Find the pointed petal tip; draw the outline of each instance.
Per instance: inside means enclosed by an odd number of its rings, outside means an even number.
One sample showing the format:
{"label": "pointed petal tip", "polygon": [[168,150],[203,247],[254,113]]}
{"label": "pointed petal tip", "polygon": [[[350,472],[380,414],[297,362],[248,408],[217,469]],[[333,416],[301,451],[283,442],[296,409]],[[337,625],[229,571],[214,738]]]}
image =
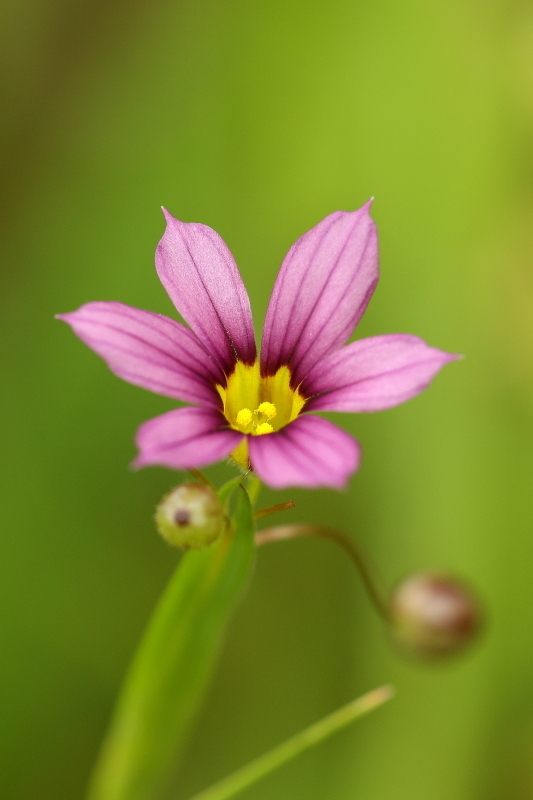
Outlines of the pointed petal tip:
{"label": "pointed petal tip", "polygon": [[408,334],[385,334],[353,342],[325,359],[306,377],[301,389],[304,395],[310,397],[306,409],[310,411],[341,411],[355,413],[365,413],[392,408],[416,396],[425,390],[440,371],[449,363],[460,360],[461,356],[432,347],[418,337]]}
{"label": "pointed petal tip", "polygon": [[367,219],[369,226],[374,230],[375,234],[377,230],[376,224],[371,214],[372,209],[374,201],[374,197],[372,197],[355,213],[359,213]]}
{"label": "pointed petal tip", "polygon": [[164,210],[167,225],[157,247],[155,260],[157,273],[175,307],[214,358],[219,362],[228,374],[232,372],[237,360],[253,363],[256,357],[255,339],[249,299],[234,259],[228,247],[216,231],[206,225],[195,222],[182,222]]}
{"label": "pointed petal tip", "polygon": [[374,202],[374,198],[373,196],[368,200],[361,206],[351,211],[343,211],[333,212],[339,215],[346,215],[351,217],[364,216],[364,215],[368,216],[371,220],[373,222],[372,218],[370,216],[370,212]]}
{"label": "pointed petal tip", "polygon": [[53,318],[64,322],[72,326],[72,320],[77,314],[80,309],[75,311],[55,314]]}
{"label": "pointed petal tip", "polygon": [[175,221],[175,219],[171,213],[163,206],[161,206],[161,210],[165,219],[167,227],[171,222]]}
{"label": "pointed petal tip", "polygon": [[455,361],[461,361],[466,357],[462,354],[458,354],[452,353],[436,348],[432,348],[436,354],[438,353],[442,362],[442,366]]}
{"label": "pointed petal tip", "polygon": [[165,219],[166,225],[164,233],[157,247],[158,251],[162,246],[162,244],[166,237],[171,237],[176,234],[182,241],[190,235],[190,232],[203,232],[210,231],[216,235],[219,235],[208,226],[201,223],[184,221],[175,217],[166,209],[162,205],[161,209]]}
{"label": "pointed petal tip", "polygon": [[285,258],[277,278],[268,307],[264,325],[261,355],[263,373],[273,374],[286,363],[292,371],[292,386],[298,385],[318,362],[344,344],[357,325],[375,289],[379,276],[377,231],[375,223],[369,214],[370,201],[365,205],[352,211],[337,210],[326,217],[297,240]]}
{"label": "pointed petal tip", "polygon": [[361,215],[365,214],[370,217],[370,212],[375,199],[372,195],[361,207],[357,208],[352,211],[344,212],[351,215]]}
{"label": "pointed petal tip", "polygon": [[83,305],[76,311],[60,315],[61,320],[66,322],[78,338],[103,359],[114,374],[130,383],[162,395],[187,402],[219,408],[220,398],[214,387],[223,377],[223,372],[195,335],[183,325],[165,316],[114,302],[94,302]]}

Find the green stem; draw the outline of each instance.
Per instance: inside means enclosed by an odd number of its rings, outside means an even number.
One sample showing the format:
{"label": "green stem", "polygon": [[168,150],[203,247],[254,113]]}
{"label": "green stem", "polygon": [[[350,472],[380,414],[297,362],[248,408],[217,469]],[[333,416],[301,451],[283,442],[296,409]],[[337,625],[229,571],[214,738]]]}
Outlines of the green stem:
{"label": "green stem", "polygon": [[227,800],[289,761],[298,755],[364,715],[375,709],[392,697],[393,689],[389,686],[383,686],[368,693],[346,705],[307,728],[211,787],[194,796],[191,800]]}

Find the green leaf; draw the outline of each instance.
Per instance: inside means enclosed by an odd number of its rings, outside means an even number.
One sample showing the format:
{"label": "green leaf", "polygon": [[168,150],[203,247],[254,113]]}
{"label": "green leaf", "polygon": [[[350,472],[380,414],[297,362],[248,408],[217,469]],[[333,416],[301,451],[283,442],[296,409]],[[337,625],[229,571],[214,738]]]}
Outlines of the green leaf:
{"label": "green leaf", "polygon": [[181,754],[191,724],[207,685],[226,625],[250,573],[254,558],[254,525],[250,500],[243,487],[233,480],[219,491],[220,500],[228,505],[234,494],[234,511],[226,532],[216,544],[203,550],[189,552],[184,555],[151,620],[130,669],[89,788],[88,800],[148,800],[157,797],[171,775]]}
{"label": "green leaf", "polygon": [[377,708],[393,696],[394,691],[391,686],[382,686],[349,703],[315,723],[222,780],[216,784],[194,796],[191,800],[228,800],[307,750]]}
{"label": "green leaf", "polygon": [[244,486],[244,476],[239,475],[231,479],[218,490],[218,495],[220,500],[226,511],[228,511],[229,503],[232,498],[235,491],[238,486]]}

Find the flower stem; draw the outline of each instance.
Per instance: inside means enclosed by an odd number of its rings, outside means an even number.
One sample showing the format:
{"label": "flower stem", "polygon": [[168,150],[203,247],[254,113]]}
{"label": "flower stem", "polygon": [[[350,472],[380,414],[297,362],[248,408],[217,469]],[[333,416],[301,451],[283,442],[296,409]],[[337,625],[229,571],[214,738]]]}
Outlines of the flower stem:
{"label": "flower stem", "polygon": [[187,470],[195,479],[212,489],[216,492],[216,488],[212,482],[198,469],[191,468]]}
{"label": "flower stem", "polygon": [[347,704],[294,736],[211,787],[194,796],[191,800],[227,800],[289,761],[298,755],[381,705],[393,696],[394,690],[389,686],[382,686]]}
{"label": "flower stem", "polygon": [[372,576],[366,559],[360,547],[355,541],[336,529],[325,526],[316,526],[308,524],[295,524],[274,527],[258,532],[255,537],[256,546],[271,542],[284,540],[302,536],[316,536],[336,542],[347,552],[356,566],[368,595],[375,608],[383,619],[388,623],[390,618],[389,607],[384,589],[380,585],[378,589],[376,578]]}
{"label": "flower stem", "polygon": [[277,504],[270,507],[260,509],[254,513],[254,519],[259,519],[265,516],[291,509],[295,507],[294,501],[290,500],[289,501]]}

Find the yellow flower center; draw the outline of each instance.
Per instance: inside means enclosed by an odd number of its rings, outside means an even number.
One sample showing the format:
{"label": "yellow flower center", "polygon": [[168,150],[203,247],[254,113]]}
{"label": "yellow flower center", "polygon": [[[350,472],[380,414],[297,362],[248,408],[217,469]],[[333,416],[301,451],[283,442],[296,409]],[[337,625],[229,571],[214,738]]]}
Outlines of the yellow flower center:
{"label": "yellow flower center", "polygon": [[[261,378],[259,363],[249,366],[238,361],[233,372],[228,378],[226,387],[216,386],[223,402],[223,412],[230,426],[236,430],[251,435],[265,435],[279,430],[298,416],[304,405],[305,399],[298,391],[294,391],[290,386],[291,373],[288,367],[282,366],[275,375],[267,378]],[[246,469],[249,467],[247,439],[245,439],[232,454],[233,458]]]}

